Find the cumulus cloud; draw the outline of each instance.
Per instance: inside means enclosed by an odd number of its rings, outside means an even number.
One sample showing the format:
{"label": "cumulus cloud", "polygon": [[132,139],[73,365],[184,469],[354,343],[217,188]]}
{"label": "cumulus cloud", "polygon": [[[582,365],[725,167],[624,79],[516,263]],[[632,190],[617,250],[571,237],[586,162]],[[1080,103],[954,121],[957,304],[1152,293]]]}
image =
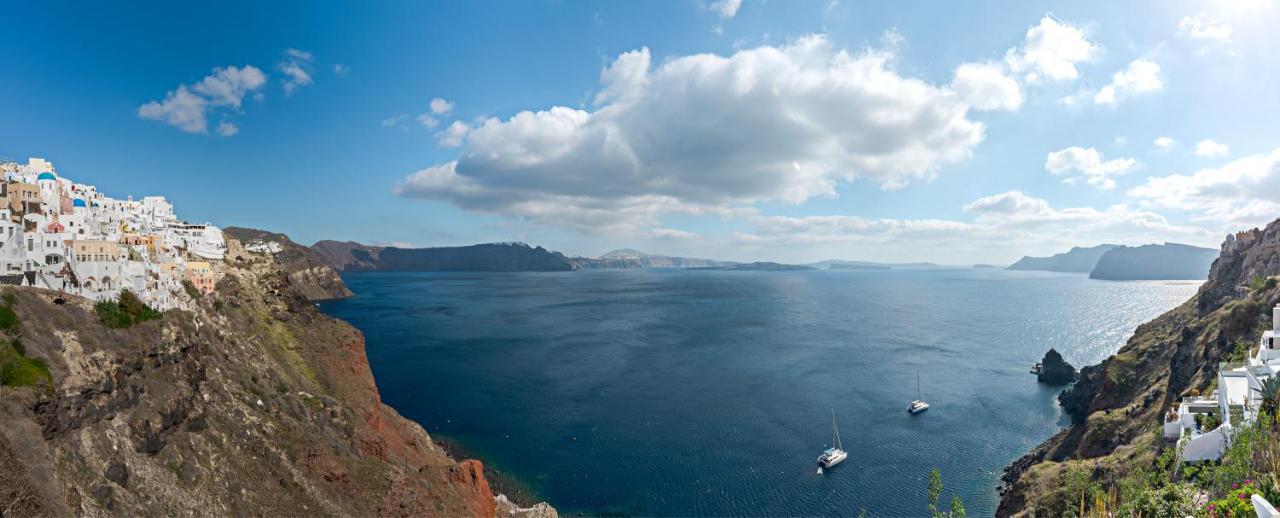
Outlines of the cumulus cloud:
{"label": "cumulus cloud", "polygon": [[824,36],[807,36],[789,44],[741,50],[729,56],[706,54],[677,57],[652,65],[647,48],[623,54],[602,73],[602,84],[592,110],[556,106],[538,111],[522,111],[507,119],[489,118],[472,127],[457,122],[441,134],[440,145],[462,147],[457,161],[431,166],[407,177],[394,189],[400,196],[448,201],[467,209],[513,216],[536,222],[599,232],[653,227],[659,214],[732,212],[760,201],[802,202],[814,196],[835,196],[837,183],[862,179],[890,189],[933,176],[945,165],[966,160],[984,136],[984,125],[968,118],[971,108],[1011,107],[1007,88],[996,87],[998,101],[986,101],[976,81],[960,80],[956,85],[938,86],[896,72],[891,51],[871,49],[854,54],[837,48]]}
{"label": "cumulus cloud", "polygon": [[213,73],[192,86],[192,90],[206,97],[213,106],[228,106],[239,108],[246,94],[259,88],[266,83],[266,76],[261,70],[252,66],[238,67],[231,66],[220,68],[215,68]]}
{"label": "cumulus cloud", "polygon": [[[1102,154],[1094,148],[1085,148],[1074,146],[1060,150],[1050,152],[1046,158],[1045,169],[1055,175],[1068,175],[1074,172],[1081,173],[1088,184],[1104,189],[1111,189],[1115,187],[1115,182],[1111,177],[1129,172],[1137,166],[1137,160],[1130,158],[1122,158],[1110,160],[1104,160]],[[1080,177],[1069,176],[1067,181],[1071,182],[1076,180]]]}
{"label": "cumulus cloud", "polygon": [[1205,139],[1197,142],[1195,149],[1195,154],[1202,157],[1221,157],[1229,154],[1229,147],[1225,144],[1219,143],[1211,139]]}
{"label": "cumulus cloud", "polygon": [[782,252],[788,250],[857,250],[861,253],[875,252],[892,258],[893,251],[909,247],[911,260],[929,259],[951,262],[972,258],[983,260],[1001,256],[1010,260],[1028,252],[1057,252],[1068,247],[1091,243],[1110,242],[1141,244],[1165,240],[1205,244],[1213,241],[1215,235],[1200,227],[1175,225],[1160,215],[1119,204],[1101,210],[1090,207],[1053,208],[1047,201],[1018,191],[1010,191],[977,199],[963,207],[970,220],[926,219],[875,219],[850,216],[768,217],[749,218],[752,224],[751,232],[735,234],[734,239],[739,246]]}
{"label": "cumulus cloud", "polygon": [[239,130],[238,126],[229,122],[223,121],[218,124],[217,131],[221,136],[228,137],[238,134]]}
{"label": "cumulus cloud", "polygon": [[993,63],[964,63],[957,68],[951,85],[953,90],[963,99],[978,110],[1016,110],[1021,106],[1023,99],[1018,82],[1007,76],[1001,66]]}
{"label": "cumulus cloud", "polygon": [[1006,51],[1005,63],[1016,73],[1020,74],[1030,83],[1053,81],[1073,80],[1079,77],[1078,63],[1093,61],[1102,53],[1102,48],[1089,40],[1084,30],[1071,24],[1059,20],[1049,15],[1045,15],[1038,24],[1028,29],[1022,47]]}
{"label": "cumulus cloud", "polygon": [[1176,140],[1171,137],[1164,136],[1154,139],[1153,143],[1156,147],[1158,149],[1162,151],[1167,151],[1173,148],[1176,144]]}
{"label": "cumulus cloud", "polygon": [[439,121],[428,113],[421,113],[416,119],[423,127],[428,128],[432,128],[436,127],[439,123]]}
{"label": "cumulus cloud", "polygon": [[432,114],[443,115],[450,113],[454,107],[453,103],[442,98],[437,97],[430,100],[429,105],[429,109]]}
{"label": "cumulus cloud", "polygon": [[[187,132],[203,134],[208,132],[208,116],[211,110],[222,108],[236,110],[240,108],[246,95],[261,88],[266,83],[266,76],[260,69],[247,65],[242,67],[231,66],[214,68],[211,74],[191,85],[181,85],[176,89],[167,93],[165,99],[158,101],[149,101],[138,108],[139,118],[158,120]],[[224,133],[220,126],[219,133],[227,136],[234,135]]]}
{"label": "cumulus cloud", "polygon": [[1094,97],[1095,104],[1115,105],[1119,97],[1121,97],[1155,91],[1162,89],[1164,85],[1159,64],[1145,59],[1139,59],[1133,61],[1124,69],[1115,73],[1111,83],[1101,88]]}
{"label": "cumulus cloud", "polygon": [[1193,220],[1212,222],[1231,227],[1250,226],[1268,222],[1280,216],[1280,148],[1267,154],[1254,155],[1238,159],[1216,168],[1208,168],[1189,174],[1149,178],[1145,184],[1130,190],[1129,194],[1153,206],[1194,212]]}
{"label": "cumulus cloud", "polygon": [[287,49],[284,54],[286,59],[276,66],[286,76],[282,86],[286,95],[291,95],[299,88],[313,84],[313,79],[308,71],[313,61],[313,55],[309,52],[296,49]]}
{"label": "cumulus cloud", "polygon": [[445,147],[456,147],[461,146],[466,139],[468,135],[472,130],[471,126],[461,121],[453,121],[447,128],[436,135],[437,140],[440,146]]}

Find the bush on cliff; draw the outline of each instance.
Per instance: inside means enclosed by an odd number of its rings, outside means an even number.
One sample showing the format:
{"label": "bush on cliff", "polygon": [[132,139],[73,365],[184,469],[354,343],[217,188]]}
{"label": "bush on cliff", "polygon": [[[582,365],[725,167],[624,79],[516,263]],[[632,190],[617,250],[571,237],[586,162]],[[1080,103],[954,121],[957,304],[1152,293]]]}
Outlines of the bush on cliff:
{"label": "bush on cliff", "polygon": [[4,305],[0,305],[0,331],[3,331],[5,340],[0,341],[0,385],[9,386],[35,386],[45,382],[52,386],[52,376],[44,360],[39,358],[25,358],[25,350],[19,337],[18,330],[18,320],[16,314],[11,307],[12,299],[6,296]]}
{"label": "bush on cliff", "polygon": [[103,324],[111,328],[126,328],[143,321],[161,318],[161,313],[149,307],[129,290],[123,290],[116,301],[101,301],[95,304],[94,309]]}

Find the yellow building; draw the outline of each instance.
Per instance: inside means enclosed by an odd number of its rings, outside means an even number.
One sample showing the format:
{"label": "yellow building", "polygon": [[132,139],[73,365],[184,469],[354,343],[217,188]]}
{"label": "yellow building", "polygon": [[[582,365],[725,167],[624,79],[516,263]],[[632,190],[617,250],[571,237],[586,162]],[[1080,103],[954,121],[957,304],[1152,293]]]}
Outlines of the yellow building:
{"label": "yellow building", "polygon": [[110,241],[100,240],[69,240],[69,247],[77,260],[87,262],[113,262],[122,259],[122,251],[119,243]]}

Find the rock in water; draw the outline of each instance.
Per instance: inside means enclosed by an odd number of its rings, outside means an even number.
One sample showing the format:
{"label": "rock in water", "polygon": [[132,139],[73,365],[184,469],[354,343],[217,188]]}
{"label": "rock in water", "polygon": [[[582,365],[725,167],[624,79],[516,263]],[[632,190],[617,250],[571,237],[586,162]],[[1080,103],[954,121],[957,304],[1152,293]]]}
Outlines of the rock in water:
{"label": "rock in water", "polygon": [[1038,382],[1054,385],[1060,385],[1069,383],[1075,381],[1078,373],[1075,368],[1065,361],[1060,354],[1055,349],[1051,348],[1045,355],[1041,363],[1042,368],[1037,377]]}

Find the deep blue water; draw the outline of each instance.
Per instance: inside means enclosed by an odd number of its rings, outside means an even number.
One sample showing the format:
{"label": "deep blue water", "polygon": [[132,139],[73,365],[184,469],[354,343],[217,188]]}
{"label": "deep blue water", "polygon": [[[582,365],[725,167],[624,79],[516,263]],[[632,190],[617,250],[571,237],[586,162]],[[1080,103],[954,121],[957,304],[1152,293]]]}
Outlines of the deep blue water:
{"label": "deep blue water", "polygon": [[[344,276],[356,297],[323,306],[365,332],[369,358],[384,400],[431,432],[457,441],[471,454],[527,483],[561,511],[642,515],[854,515],[864,508],[874,515],[915,516],[924,513],[928,471],[941,468],[946,500],[959,493],[971,515],[991,515],[997,503],[996,486],[1003,466],[1057,431],[1065,419],[1054,402],[1055,391],[1037,384],[1027,370],[1052,345],[1076,366],[1097,362],[1121,346],[1136,326],[1191,297],[1199,283],[1092,281],[1083,276],[984,269],[752,272],[659,270],[546,273],[369,273]],[[818,477],[814,461],[830,441],[830,409],[835,408],[850,460]],[[915,394],[917,370],[931,410],[914,418],[903,411]]]}

